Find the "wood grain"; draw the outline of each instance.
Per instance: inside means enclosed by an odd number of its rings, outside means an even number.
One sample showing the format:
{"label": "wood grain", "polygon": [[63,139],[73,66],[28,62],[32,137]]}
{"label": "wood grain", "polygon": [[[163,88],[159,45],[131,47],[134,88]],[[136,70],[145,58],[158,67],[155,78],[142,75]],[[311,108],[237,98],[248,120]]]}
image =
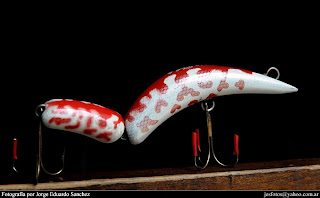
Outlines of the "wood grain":
{"label": "wood grain", "polygon": [[[97,190],[320,190],[320,164],[300,166],[294,166],[294,161],[287,166],[283,167],[260,168],[243,170],[231,169],[220,169],[221,171],[210,172],[192,171],[187,172],[183,174],[173,174],[169,171],[165,174],[161,171],[163,175],[149,176],[144,176],[116,178],[93,179],[78,181],[48,182],[36,185],[30,184],[16,184],[0,185],[0,189],[9,190],[15,190],[22,189],[26,190],[71,189],[75,189],[82,190],[86,189]],[[250,163],[245,166],[254,167],[264,166],[260,163]],[[270,166],[279,166],[279,164],[288,164],[282,161],[278,162],[269,163]],[[311,162],[320,162],[319,159],[313,160]],[[302,163],[298,159],[297,164]]]}

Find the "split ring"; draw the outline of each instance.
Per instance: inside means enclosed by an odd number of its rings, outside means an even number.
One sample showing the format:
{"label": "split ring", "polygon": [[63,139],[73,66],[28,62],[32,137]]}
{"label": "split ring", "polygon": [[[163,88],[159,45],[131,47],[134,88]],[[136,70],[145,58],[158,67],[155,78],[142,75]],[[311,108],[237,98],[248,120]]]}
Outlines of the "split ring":
{"label": "split ring", "polygon": [[[215,106],[215,102],[213,100],[212,103],[212,107],[208,108],[208,112],[212,111],[213,110]],[[203,105],[203,103],[201,103],[201,106],[204,111],[206,111],[206,109]],[[208,103],[206,102],[205,102],[206,104]]]}
{"label": "split ring", "polygon": [[45,104],[41,104],[37,106],[35,110],[35,113],[37,117],[40,117],[44,110],[46,106]]}

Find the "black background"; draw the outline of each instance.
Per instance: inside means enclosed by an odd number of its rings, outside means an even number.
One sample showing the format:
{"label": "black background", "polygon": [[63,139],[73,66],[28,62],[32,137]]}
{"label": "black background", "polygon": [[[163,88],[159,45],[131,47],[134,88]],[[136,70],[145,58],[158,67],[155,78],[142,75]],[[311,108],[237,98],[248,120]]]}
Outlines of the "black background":
{"label": "black background", "polygon": [[[231,19],[228,23],[209,24],[200,20],[193,21],[195,25],[190,25],[191,17],[185,20],[165,21],[160,16],[151,22],[142,17],[115,21],[107,17],[105,21],[96,22],[84,19],[57,20],[53,17],[48,20],[42,20],[38,17],[26,18],[20,17],[8,22],[4,39],[3,66],[1,84],[3,114],[0,144],[1,148],[1,174],[5,177],[14,175],[11,166],[12,140],[15,136],[19,139],[18,152],[19,161],[18,165],[23,175],[34,175],[36,150],[39,119],[33,114],[36,106],[49,100],[63,98],[92,102],[114,110],[124,116],[129,108],[142,92],[157,79],[169,72],[186,66],[206,64],[229,66],[245,69],[259,73],[265,73],[269,67],[276,66],[281,72],[280,80],[298,88],[299,92],[282,95],[233,95],[214,98],[217,106],[212,112],[215,146],[218,157],[225,162],[230,161],[233,148],[233,132],[240,135],[240,163],[250,162],[319,157],[318,102],[317,58],[315,33],[312,23],[299,22],[296,18],[281,21],[277,24],[270,23],[268,17],[244,25],[242,20]],[[200,104],[196,104],[178,113],[162,124],[142,144],[134,146],[127,141],[120,140],[112,144],[104,144],[83,136],[67,132],[44,129],[44,158],[46,165],[52,171],[60,166],[59,159],[65,144],[66,150],[66,161],[64,173],[86,173],[119,170],[193,166],[193,160],[191,142],[191,132],[198,127],[202,133],[202,142],[205,143],[206,133],[205,113],[201,110]]]}

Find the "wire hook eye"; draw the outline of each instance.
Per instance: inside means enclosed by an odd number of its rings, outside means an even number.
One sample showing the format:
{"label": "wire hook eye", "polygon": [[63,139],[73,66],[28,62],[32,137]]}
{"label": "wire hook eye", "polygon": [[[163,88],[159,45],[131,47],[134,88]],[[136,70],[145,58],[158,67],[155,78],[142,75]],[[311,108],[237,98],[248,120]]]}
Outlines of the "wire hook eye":
{"label": "wire hook eye", "polygon": [[[208,112],[212,111],[213,110],[215,106],[215,102],[213,100],[212,103],[212,107],[208,108]],[[204,103],[201,103],[201,106],[204,111],[206,111],[206,108],[204,107]]]}
{"label": "wire hook eye", "polygon": [[40,117],[44,110],[46,106],[45,104],[41,104],[37,106],[35,110],[35,113],[37,117]]}
{"label": "wire hook eye", "polygon": [[280,77],[280,71],[275,67],[270,67],[265,74],[267,77],[268,75],[271,70],[275,70],[277,72],[277,76],[278,77],[274,78],[278,80]]}

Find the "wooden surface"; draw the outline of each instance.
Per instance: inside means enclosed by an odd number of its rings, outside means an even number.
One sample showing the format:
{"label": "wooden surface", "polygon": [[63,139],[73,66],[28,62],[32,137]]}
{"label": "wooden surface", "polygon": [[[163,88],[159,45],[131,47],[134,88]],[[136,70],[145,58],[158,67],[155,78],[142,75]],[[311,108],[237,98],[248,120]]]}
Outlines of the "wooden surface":
{"label": "wooden surface", "polygon": [[156,169],[140,170],[115,171],[108,173],[95,173],[90,176],[86,175],[73,175],[65,176],[61,182],[44,182],[37,185],[29,184],[14,184],[0,185],[0,189],[6,190],[11,189],[17,190],[18,189],[80,189],[109,190],[204,190],[320,190],[320,159],[309,159],[291,160],[270,162],[248,163],[239,164],[235,167],[231,168],[224,168],[217,166],[211,166],[202,171],[197,170],[193,167]]}

